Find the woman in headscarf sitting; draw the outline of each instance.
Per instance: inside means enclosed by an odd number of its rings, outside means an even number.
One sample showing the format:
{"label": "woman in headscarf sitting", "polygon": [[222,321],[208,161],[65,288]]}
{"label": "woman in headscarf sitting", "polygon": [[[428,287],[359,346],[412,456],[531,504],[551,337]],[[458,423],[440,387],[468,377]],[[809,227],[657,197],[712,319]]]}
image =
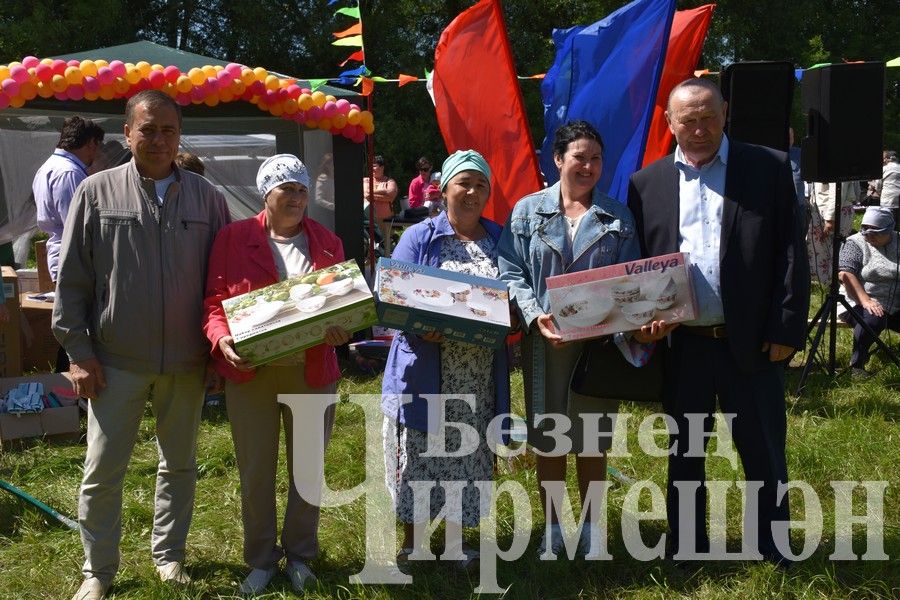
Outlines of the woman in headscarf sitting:
{"label": "woman in headscarf sitting", "polygon": [[858,322],[854,327],[854,338],[851,365],[854,375],[868,377],[865,367],[869,357],[869,351],[877,336],[886,328],[900,332],[900,233],[896,232],[892,210],[879,207],[868,207],[863,217],[860,233],[849,236],[841,250],[839,264],[839,277],[849,296],[856,304],[855,310],[860,319],[868,325],[876,336],[870,335]]}

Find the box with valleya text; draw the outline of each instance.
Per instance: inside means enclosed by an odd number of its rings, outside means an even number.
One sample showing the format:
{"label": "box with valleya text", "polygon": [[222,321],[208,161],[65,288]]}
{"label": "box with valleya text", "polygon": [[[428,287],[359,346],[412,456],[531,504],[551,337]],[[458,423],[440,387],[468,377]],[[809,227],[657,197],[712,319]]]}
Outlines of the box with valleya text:
{"label": "box with valleya text", "polygon": [[222,304],[235,345],[236,352],[255,366],[267,363],[322,343],[327,329],[332,326],[339,326],[350,332],[361,330],[376,323],[375,307],[372,295],[356,262],[349,260],[305,275],[289,278],[275,284],[224,300]]}
{"label": "box with valleya text", "polygon": [[375,287],[379,320],[384,327],[400,329],[417,334],[437,332],[452,340],[494,348],[502,346],[510,327],[508,287],[503,282],[401,261],[382,258],[378,260]]}
{"label": "box with valleya text", "polygon": [[564,341],[583,339],[638,329],[654,320],[664,320],[671,323],[693,320],[698,312],[690,274],[690,262],[688,253],[676,253],[551,277],[546,280],[551,308],[557,331]]}

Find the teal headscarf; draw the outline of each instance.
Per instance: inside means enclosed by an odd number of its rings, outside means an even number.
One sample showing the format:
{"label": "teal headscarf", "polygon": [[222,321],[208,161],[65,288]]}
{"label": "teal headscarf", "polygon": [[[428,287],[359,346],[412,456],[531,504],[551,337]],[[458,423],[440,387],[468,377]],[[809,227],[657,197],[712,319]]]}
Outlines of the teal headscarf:
{"label": "teal headscarf", "polygon": [[463,171],[472,170],[482,173],[487,179],[490,185],[491,171],[489,165],[481,154],[474,150],[459,150],[450,155],[444,162],[441,169],[442,174],[441,179],[440,190],[443,192],[451,179],[457,174]]}

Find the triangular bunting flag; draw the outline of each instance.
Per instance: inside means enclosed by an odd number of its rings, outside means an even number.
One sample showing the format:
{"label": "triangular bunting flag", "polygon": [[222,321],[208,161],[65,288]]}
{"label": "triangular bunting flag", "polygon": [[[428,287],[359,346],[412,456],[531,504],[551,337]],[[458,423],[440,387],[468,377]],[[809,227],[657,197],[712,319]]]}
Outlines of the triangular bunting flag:
{"label": "triangular bunting flag", "polygon": [[332,45],[339,46],[351,46],[362,47],[362,35],[354,35],[356,36],[347,37],[342,39],[338,39],[332,42]]}
{"label": "triangular bunting flag", "polygon": [[360,22],[342,31],[333,33],[336,38],[344,38],[353,35],[362,35],[362,26],[361,22]]}
{"label": "triangular bunting flag", "polygon": [[402,74],[398,74],[399,80],[398,87],[401,87],[413,81],[417,81],[420,79],[414,76]]}
{"label": "triangular bunting flag", "polygon": [[361,94],[364,96],[368,96],[372,94],[374,90],[374,83],[372,79],[366,77],[362,77],[362,89]]}
{"label": "triangular bunting flag", "polygon": [[321,87],[327,83],[328,79],[310,79],[309,82],[311,91],[314,91]]}
{"label": "triangular bunting flag", "polygon": [[359,61],[364,62],[365,59],[363,50],[360,50],[353,53],[349,56],[344,61],[339,64],[340,67],[342,67],[352,60],[355,61]]}
{"label": "triangular bunting flag", "polygon": [[343,14],[347,16],[359,19],[360,17],[360,10],[358,6],[356,7],[347,7],[341,8],[335,11],[335,14]]}

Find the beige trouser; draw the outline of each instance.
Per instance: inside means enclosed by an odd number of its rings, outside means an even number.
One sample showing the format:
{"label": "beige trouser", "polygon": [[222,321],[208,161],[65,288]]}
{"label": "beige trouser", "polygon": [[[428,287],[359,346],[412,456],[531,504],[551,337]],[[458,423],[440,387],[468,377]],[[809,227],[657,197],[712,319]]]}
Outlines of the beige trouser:
{"label": "beige trouser", "polygon": [[153,560],[158,565],[184,560],[186,540],[191,520],[196,482],[196,441],[204,395],[204,368],[185,373],[164,375],[126,371],[105,366],[106,385],[89,404],[85,469],[79,500],[79,525],[86,559],[82,570],[86,578],[95,577],[109,583],[116,574],[119,564],[123,483],[148,398],[156,421],[155,430],[159,455],[151,546]]}
{"label": "beige trouser", "polygon": [[[277,394],[334,394],[335,384],[319,388],[310,388],[305,381],[303,366],[260,366],[253,381],[238,384],[226,382],[226,404],[234,441],[241,484],[242,518],[244,535],[244,561],[253,568],[267,569],[277,565],[283,555],[290,561],[306,561],[315,557],[319,551],[318,539],[319,507],[311,505],[301,498],[294,485],[292,447],[292,425],[290,408],[277,402]],[[289,486],[288,499],[281,532],[281,547],[278,546],[275,492],[280,430],[282,423],[285,431]],[[324,422],[324,442],[326,449],[334,420],[334,404],[326,410]]]}

